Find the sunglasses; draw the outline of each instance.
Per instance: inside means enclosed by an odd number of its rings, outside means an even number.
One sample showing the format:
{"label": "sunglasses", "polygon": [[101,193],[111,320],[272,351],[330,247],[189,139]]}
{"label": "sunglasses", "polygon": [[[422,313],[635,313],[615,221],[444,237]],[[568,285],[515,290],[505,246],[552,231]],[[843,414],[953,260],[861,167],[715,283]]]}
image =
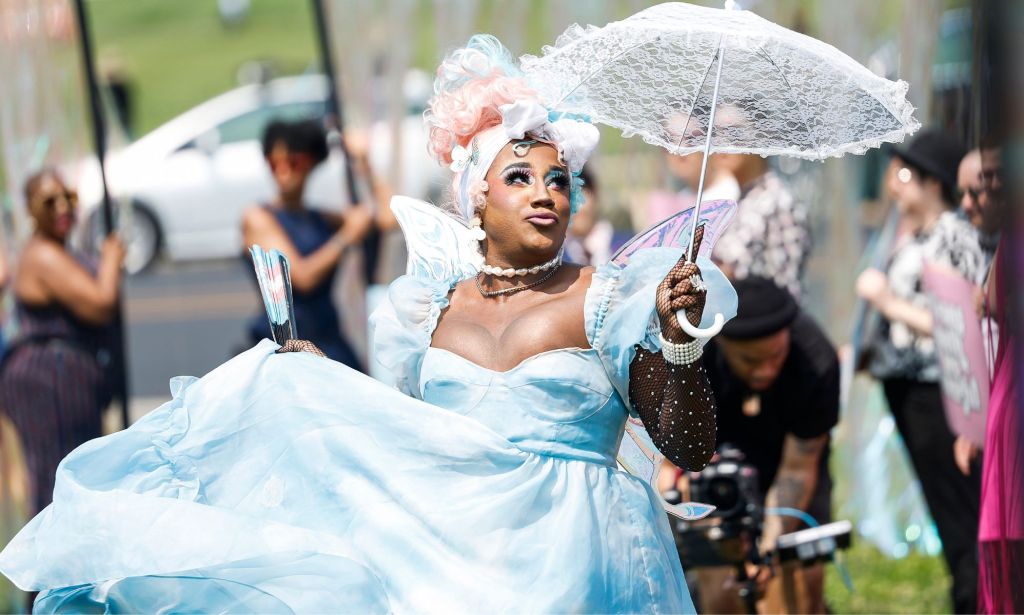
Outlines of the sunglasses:
{"label": "sunglasses", "polygon": [[1000,175],[1000,169],[983,169],[979,176],[986,190],[987,189],[997,182]]}
{"label": "sunglasses", "polygon": [[312,155],[300,152],[290,152],[286,154],[282,153],[272,153],[268,159],[268,164],[273,172],[280,168],[285,167],[289,169],[310,168],[314,165],[314,159]]}
{"label": "sunglasses", "polygon": [[46,208],[51,210],[55,208],[59,201],[63,199],[66,203],[73,207],[77,205],[78,201],[78,196],[75,191],[65,190],[65,191],[38,197],[35,200]]}
{"label": "sunglasses", "polygon": [[957,198],[958,202],[961,202],[965,196],[968,196],[973,203],[978,203],[980,195],[982,191],[974,188],[969,188],[957,191]]}

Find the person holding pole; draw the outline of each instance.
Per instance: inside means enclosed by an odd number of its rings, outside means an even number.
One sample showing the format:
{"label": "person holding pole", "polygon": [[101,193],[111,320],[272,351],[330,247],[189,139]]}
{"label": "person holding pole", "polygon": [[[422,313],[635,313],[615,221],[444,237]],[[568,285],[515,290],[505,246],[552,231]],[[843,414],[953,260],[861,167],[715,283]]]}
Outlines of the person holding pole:
{"label": "person holding pole", "polygon": [[56,468],[61,459],[85,441],[101,436],[101,414],[112,398],[111,344],[125,249],[120,239],[113,233],[103,242],[98,263],[72,251],[66,243],[76,220],[77,198],[53,169],[46,169],[28,178],[24,192],[35,229],[21,252],[13,286],[18,330],[0,368],[0,410],[10,417],[21,437],[30,474],[32,513],[42,510],[51,502]]}
{"label": "person holding pole", "polygon": [[[360,363],[348,342],[342,335],[340,317],[333,303],[333,285],[339,263],[348,248],[359,244],[374,223],[373,215],[365,206],[352,206],[339,215],[309,208],[304,198],[306,182],[315,167],[328,157],[326,134],[315,120],[296,122],[273,121],[266,129],[263,138],[263,152],[277,188],[277,194],[273,202],[254,205],[243,214],[242,233],[246,247],[257,244],[267,249],[278,249],[287,256],[291,267],[296,315],[300,336],[313,342],[332,359],[361,370]],[[267,318],[260,313],[250,321],[249,332],[252,343],[271,336]]]}

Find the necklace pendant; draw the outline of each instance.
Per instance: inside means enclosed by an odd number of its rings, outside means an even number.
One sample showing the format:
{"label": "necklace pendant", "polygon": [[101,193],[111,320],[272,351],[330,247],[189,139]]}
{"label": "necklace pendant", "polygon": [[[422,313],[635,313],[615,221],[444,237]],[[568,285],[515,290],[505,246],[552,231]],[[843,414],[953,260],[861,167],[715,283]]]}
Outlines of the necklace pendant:
{"label": "necklace pendant", "polygon": [[758,416],[761,411],[761,400],[760,395],[755,393],[745,398],[742,407],[742,411],[745,416],[752,417]]}

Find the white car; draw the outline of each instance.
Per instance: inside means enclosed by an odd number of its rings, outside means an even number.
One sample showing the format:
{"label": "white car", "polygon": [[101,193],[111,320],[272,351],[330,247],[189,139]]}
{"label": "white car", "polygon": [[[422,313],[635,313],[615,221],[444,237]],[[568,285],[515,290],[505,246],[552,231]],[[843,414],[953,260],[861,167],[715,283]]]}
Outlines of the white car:
{"label": "white car", "polygon": [[[112,198],[133,203],[132,212],[122,223],[127,241],[126,267],[131,273],[142,271],[163,254],[173,261],[222,258],[242,254],[240,223],[244,209],[256,203],[269,202],[275,194],[273,181],[264,159],[260,141],[264,127],[273,119],[292,120],[323,117],[326,106],[327,81],[320,75],[276,79],[266,84],[243,86],[209,100],[171,120],[126,147],[107,155],[107,180]],[[315,170],[307,187],[306,197],[311,206],[340,210],[349,201],[344,182],[342,155],[333,151],[329,159]],[[101,187],[94,159],[90,170],[79,172],[78,186],[86,232],[96,237],[100,224]]]}

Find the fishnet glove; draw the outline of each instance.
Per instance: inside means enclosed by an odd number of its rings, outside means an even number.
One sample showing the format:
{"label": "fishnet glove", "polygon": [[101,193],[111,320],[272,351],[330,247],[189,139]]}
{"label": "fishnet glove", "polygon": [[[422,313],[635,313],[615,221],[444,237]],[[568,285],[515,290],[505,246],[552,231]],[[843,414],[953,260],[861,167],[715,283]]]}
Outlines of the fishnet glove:
{"label": "fishnet glove", "polygon": [[[666,362],[660,353],[651,353],[638,346],[630,371],[630,400],[656,446],[675,465],[693,471],[702,469],[710,460],[716,444],[716,405],[702,361],[687,365],[674,365]],[[656,303],[663,337],[675,343],[685,343],[693,340],[679,325],[675,315],[676,310],[685,309],[687,318],[694,326],[699,325],[706,298],[706,290],[695,290],[690,277],[701,273],[695,264],[685,262],[685,254],[658,287]],[[695,238],[698,249],[704,228],[700,227]]]}
{"label": "fishnet glove", "polygon": [[714,452],[716,441],[716,405],[702,361],[687,365],[673,365],[666,362],[660,353],[652,353],[637,346],[637,353],[631,365],[629,394],[631,402],[656,446],[674,465],[696,472],[707,465]]}
{"label": "fishnet glove", "polygon": [[301,340],[291,339],[286,341],[284,345],[275,351],[276,354],[295,352],[307,352],[317,356],[327,358],[323,351],[310,341],[306,340]]}
{"label": "fishnet glove", "polygon": [[[679,343],[691,342],[693,338],[682,329],[675,314],[679,310],[685,310],[688,321],[695,326],[699,326],[706,300],[706,290],[697,290],[690,278],[700,278],[701,274],[699,267],[694,263],[685,261],[688,255],[684,254],[659,285],[656,292],[656,305],[663,337],[670,342]],[[697,227],[694,239],[694,255],[698,252],[703,238],[705,226]]]}

